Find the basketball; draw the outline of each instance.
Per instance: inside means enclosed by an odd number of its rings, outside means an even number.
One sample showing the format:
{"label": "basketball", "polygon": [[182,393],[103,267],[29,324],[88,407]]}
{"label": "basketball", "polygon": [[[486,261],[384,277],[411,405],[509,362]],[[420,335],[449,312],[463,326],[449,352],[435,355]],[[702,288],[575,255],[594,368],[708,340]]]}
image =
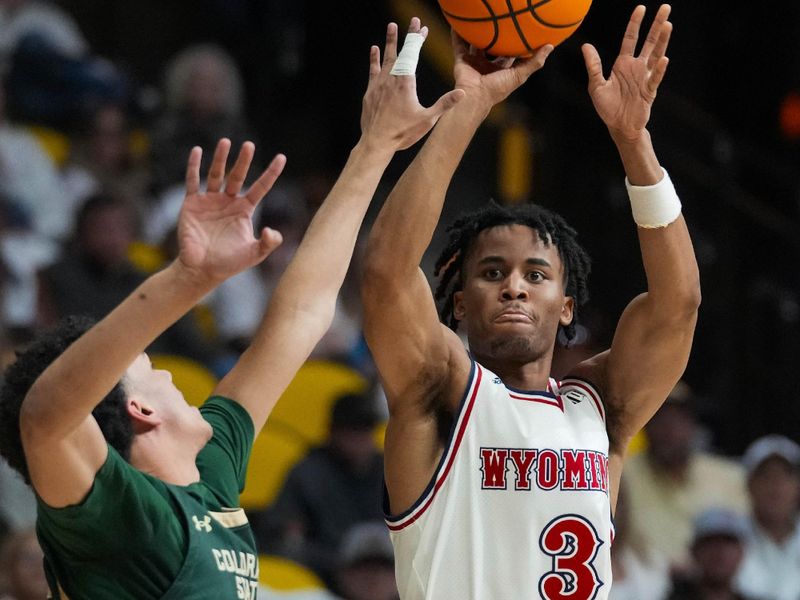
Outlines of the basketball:
{"label": "basketball", "polygon": [[573,33],[582,22],[591,5],[591,0],[488,0],[439,0],[440,7],[451,26],[467,42],[496,56],[524,56],[532,54],[536,49],[546,44],[558,45]]}

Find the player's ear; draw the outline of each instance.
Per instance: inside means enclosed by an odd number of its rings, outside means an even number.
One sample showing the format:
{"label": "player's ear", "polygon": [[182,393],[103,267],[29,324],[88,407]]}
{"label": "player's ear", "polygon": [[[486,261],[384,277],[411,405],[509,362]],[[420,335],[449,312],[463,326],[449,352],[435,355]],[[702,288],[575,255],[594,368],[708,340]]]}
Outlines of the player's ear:
{"label": "player's ear", "polygon": [[574,298],[570,296],[565,296],[561,311],[560,322],[562,326],[566,326],[573,322],[574,314]]}
{"label": "player's ear", "polygon": [[154,428],[162,422],[161,417],[153,408],[141,399],[135,396],[127,397],[125,402],[126,412],[131,421],[135,433],[142,433]]}
{"label": "player's ear", "polygon": [[460,321],[464,319],[465,313],[465,309],[463,299],[463,291],[458,291],[454,293],[453,308],[453,313],[455,318]]}

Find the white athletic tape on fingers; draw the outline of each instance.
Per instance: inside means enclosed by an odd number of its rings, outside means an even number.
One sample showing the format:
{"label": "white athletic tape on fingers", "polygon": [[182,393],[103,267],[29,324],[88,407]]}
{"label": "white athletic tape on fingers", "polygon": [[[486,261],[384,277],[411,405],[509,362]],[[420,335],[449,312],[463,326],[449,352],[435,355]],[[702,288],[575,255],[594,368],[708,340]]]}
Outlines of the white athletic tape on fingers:
{"label": "white athletic tape on fingers", "polygon": [[404,41],[403,46],[390,72],[391,75],[414,75],[416,70],[420,53],[425,37],[418,33],[413,32],[407,34]]}
{"label": "white athletic tape on fingers", "polygon": [[655,184],[646,186],[636,186],[631,184],[626,177],[625,182],[631,205],[634,220],[639,227],[651,229],[665,227],[673,222],[680,216],[682,207],[672,182],[666,170],[662,168],[664,176],[660,181]]}

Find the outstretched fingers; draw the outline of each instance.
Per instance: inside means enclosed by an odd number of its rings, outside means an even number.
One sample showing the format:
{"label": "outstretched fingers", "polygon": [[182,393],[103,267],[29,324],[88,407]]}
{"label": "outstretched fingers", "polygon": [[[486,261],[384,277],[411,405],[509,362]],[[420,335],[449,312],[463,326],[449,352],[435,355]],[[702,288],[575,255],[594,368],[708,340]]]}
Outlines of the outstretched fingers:
{"label": "outstretched fingers", "polygon": [[225,187],[225,193],[230,196],[235,197],[238,195],[242,188],[255,152],[255,147],[252,142],[248,141],[243,144],[236,161],[229,174]]}
{"label": "outstretched fingers", "polygon": [[649,31],[639,56],[646,59],[650,57],[659,44],[662,36],[663,29],[667,25],[671,7],[667,4],[662,4],[658,10]]}
{"label": "outstretched fingers", "polygon": [[639,4],[634,10],[627,26],[623,39],[620,51],[620,55],[624,55],[633,56],[638,42],[640,28],[646,11],[645,6]]}
{"label": "outstretched fingers", "polygon": [[389,66],[393,65],[397,58],[397,51],[398,29],[397,23],[388,23],[384,51],[383,66]]}
{"label": "outstretched fingers", "polygon": [[202,150],[199,146],[195,146],[191,150],[187,164],[186,175],[186,195],[192,195],[200,192],[200,166],[202,158]]}
{"label": "outstretched fingers", "polygon": [[598,52],[592,44],[586,43],[581,47],[587,72],[589,85],[590,90],[595,88],[605,83],[605,79],[603,75],[603,71],[602,62]]}
{"label": "outstretched fingers", "polygon": [[658,62],[657,62],[647,83],[648,90],[653,98],[654,97],[660,84],[664,77],[668,66],[669,60],[666,56],[660,58]]}
{"label": "outstretched fingers", "polygon": [[278,154],[273,159],[267,168],[257,180],[252,185],[245,196],[252,205],[256,206],[270,190],[282,172],[286,162],[286,156],[282,154]]}
{"label": "outstretched fingers", "polygon": [[652,69],[665,55],[671,35],[673,27],[671,22],[667,21],[663,25],[657,42],[648,61],[648,67]]}
{"label": "outstretched fingers", "polygon": [[415,75],[421,49],[428,33],[428,27],[422,27],[419,18],[413,17],[410,22],[409,28],[401,49],[390,71],[390,75],[397,76],[413,76]]}
{"label": "outstretched fingers", "polygon": [[224,178],[227,159],[231,145],[231,141],[226,138],[222,138],[218,143],[215,150],[209,170],[207,180],[207,190],[210,192],[220,192],[222,188]]}
{"label": "outstretched fingers", "polygon": [[380,50],[378,46],[373,45],[370,49],[369,81],[371,81],[380,74],[381,70],[380,54]]}

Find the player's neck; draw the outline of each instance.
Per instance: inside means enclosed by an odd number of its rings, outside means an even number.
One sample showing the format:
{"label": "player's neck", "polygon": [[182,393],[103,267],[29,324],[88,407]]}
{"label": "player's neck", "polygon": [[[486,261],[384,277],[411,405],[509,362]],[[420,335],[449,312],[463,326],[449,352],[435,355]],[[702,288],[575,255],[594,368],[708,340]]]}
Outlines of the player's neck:
{"label": "player's neck", "polygon": [[550,354],[533,361],[527,362],[516,362],[492,357],[475,355],[476,361],[498,375],[506,386],[518,389],[531,391],[538,390],[544,390],[548,388],[552,359],[552,355]]}
{"label": "player's neck", "polygon": [[186,444],[176,443],[175,439],[168,439],[158,436],[150,436],[146,435],[136,435],[131,447],[130,462],[134,467],[167,483],[183,486],[198,482],[200,478],[196,463],[197,451]]}

